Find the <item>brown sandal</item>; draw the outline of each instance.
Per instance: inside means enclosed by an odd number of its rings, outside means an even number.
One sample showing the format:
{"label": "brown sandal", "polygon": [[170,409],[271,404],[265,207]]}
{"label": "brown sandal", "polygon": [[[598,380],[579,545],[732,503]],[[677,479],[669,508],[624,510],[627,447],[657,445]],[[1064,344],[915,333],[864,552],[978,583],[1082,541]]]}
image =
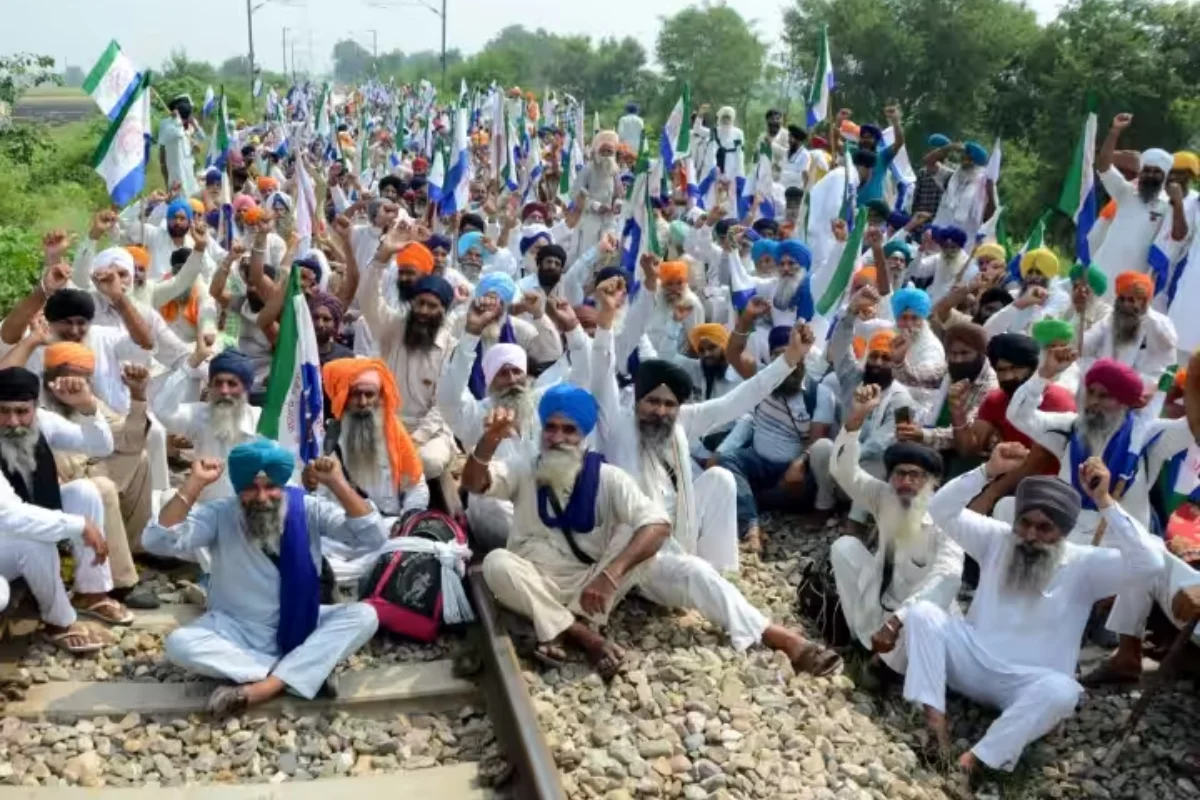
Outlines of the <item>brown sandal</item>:
{"label": "brown sandal", "polygon": [[95,633],[79,623],[75,623],[67,628],[53,632],[47,630],[44,635],[49,642],[65,652],[74,655],[83,655],[97,652],[103,648],[103,643]]}
{"label": "brown sandal", "polygon": [[243,686],[223,686],[216,689],[210,696],[206,704],[206,712],[217,718],[239,714],[250,705]]}
{"label": "brown sandal", "polygon": [[828,677],[837,673],[842,668],[842,658],[837,653],[814,642],[807,642],[801,650],[799,655],[792,660],[793,669],[798,673],[802,672],[810,674],[816,677]]}
{"label": "brown sandal", "polygon": [[125,606],[111,597],[105,597],[88,606],[76,608],[77,613],[88,616],[110,625],[130,625],[135,619],[135,615]]}

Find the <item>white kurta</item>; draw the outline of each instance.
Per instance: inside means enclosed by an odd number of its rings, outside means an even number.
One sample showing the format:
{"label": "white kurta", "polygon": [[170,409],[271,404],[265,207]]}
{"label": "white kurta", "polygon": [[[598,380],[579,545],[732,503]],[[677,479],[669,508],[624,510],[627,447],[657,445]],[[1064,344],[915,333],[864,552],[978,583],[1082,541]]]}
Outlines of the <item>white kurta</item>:
{"label": "white kurta", "polygon": [[[274,675],[284,681],[294,693],[312,699],[338,662],[370,640],[379,623],[373,609],[362,603],[321,607],[317,628],[304,643],[281,658],[276,639],[280,609],[280,572],[263,551],[246,538],[243,507],[235,496],[193,506],[186,520],[167,529],[154,521],[143,534],[143,544],[149,552],[165,557],[182,557],[203,547],[213,555],[207,614],[175,631],[165,640],[166,657],[173,663],[200,674],[246,684]],[[379,549],[387,539],[387,527],[376,510],[357,518],[348,517],[341,506],[307,494],[304,499],[310,550],[315,564],[320,570],[322,536],[337,539],[358,550]]]}
{"label": "white kurta", "polygon": [[1131,343],[1118,348],[1113,341],[1111,315],[1085,332],[1079,365],[1084,374],[1095,361],[1101,358],[1112,358],[1133,368],[1141,376],[1145,390],[1154,391],[1157,387],[1158,381],[1165,369],[1177,363],[1178,338],[1174,326],[1169,317],[1149,308],[1141,322],[1140,329]]}
{"label": "white kurta", "polygon": [[1117,204],[1117,209],[1103,243],[1093,253],[1093,263],[1106,273],[1108,284],[1105,298],[1111,300],[1115,295],[1115,282],[1117,275],[1128,270],[1144,273],[1149,271],[1148,260],[1150,249],[1165,224],[1169,231],[1171,212],[1170,206],[1162,192],[1149,203],[1144,202],[1138,194],[1136,182],[1127,181],[1113,165],[1107,171],[1098,173],[1100,180],[1108,194]]}
{"label": "white kurta", "polygon": [[988,482],[982,467],[951,481],[936,494],[928,510],[935,523],[981,565],[979,584],[966,620],[952,617],[929,602],[911,608],[903,630],[909,661],[904,698],[944,712],[947,687],[980,702],[1000,708],[1003,712],[971,751],[990,768],[1012,770],[1025,747],[1072,713],[1082,689],[1074,679],[1082,634],[1094,603],[1123,587],[1148,580],[1162,569],[1161,553],[1144,529],[1116,503],[1102,512],[1115,548],[1094,548],[1066,542],[1062,560],[1044,590],[1038,594],[1018,593],[1006,586],[1006,571],[1015,538],[1009,525],[965,509]]}

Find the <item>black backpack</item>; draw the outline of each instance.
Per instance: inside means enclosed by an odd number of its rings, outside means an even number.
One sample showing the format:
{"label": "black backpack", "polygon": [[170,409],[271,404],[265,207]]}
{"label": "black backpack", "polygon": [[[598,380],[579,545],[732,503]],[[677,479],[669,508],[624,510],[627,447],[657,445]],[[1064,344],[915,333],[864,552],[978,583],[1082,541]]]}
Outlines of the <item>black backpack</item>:
{"label": "black backpack", "polygon": [[819,560],[804,558],[800,560],[800,580],[797,590],[797,607],[823,641],[831,647],[842,647],[851,645],[854,637],[843,614],[830,559],[828,553]]}

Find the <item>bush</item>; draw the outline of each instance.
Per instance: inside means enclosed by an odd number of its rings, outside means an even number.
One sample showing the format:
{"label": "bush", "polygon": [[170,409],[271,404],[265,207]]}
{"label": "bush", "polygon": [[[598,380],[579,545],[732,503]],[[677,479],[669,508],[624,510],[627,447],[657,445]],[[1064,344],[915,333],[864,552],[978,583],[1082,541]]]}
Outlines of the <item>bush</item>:
{"label": "bush", "polygon": [[4,265],[0,272],[0,314],[6,315],[16,303],[28,295],[40,277],[42,268],[42,250],[40,237],[29,228],[8,226],[0,226],[0,265]]}

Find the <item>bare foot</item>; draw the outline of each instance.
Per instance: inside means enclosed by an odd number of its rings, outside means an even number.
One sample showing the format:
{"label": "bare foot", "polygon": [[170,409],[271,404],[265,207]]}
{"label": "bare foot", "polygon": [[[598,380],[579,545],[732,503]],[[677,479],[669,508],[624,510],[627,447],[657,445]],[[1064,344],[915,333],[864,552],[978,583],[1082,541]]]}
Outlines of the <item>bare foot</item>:
{"label": "bare foot", "polygon": [[756,524],[749,527],[745,536],[742,540],[741,545],[746,552],[758,554],[763,551],[764,537],[760,529]]}
{"label": "bare foot", "polygon": [[624,650],[583,623],[576,622],[562,634],[583,650],[587,658],[604,680],[609,680],[617,673],[625,658]]}

